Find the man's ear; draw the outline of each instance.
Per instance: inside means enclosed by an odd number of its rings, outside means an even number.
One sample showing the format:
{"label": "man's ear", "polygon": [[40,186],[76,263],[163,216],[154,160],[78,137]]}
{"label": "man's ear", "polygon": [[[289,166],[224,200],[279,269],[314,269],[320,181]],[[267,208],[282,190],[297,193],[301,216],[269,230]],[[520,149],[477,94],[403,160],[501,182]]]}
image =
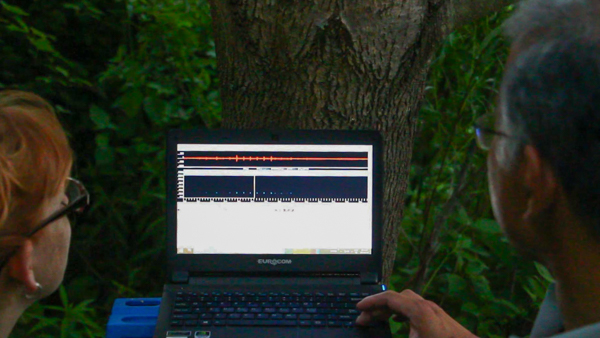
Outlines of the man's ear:
{"label": "man's ear", "polygon": [[545,210],[549,208],[555,201],[558,190],[558,183],[554,171],[546,161],[541,156],[538,150],[533,145],[526,145],[523,151],[522,172],[523,178],[523,182],[528,191],[526,210],[523,216],[524,220],[532,219],[539,215]]}
{"label": "man's ear", "polygon": [[33,262],[32,258],[33,250],[33,245],[31,240],[28,238],[23,241],[22,245],[18,247],[16,253],[9,258],[7,264],[8,273],[11,278],[21,283],[25,286],[27,294],[36,292],[38,288],[33,269]]}

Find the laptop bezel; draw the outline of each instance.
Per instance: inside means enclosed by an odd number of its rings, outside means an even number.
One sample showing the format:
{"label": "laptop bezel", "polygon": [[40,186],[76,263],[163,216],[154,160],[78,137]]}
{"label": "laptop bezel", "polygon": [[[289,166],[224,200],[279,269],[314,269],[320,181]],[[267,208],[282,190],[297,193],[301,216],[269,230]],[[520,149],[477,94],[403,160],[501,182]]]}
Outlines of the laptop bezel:
{"label": "laptop bezel", "polygon": [[[382,211],[382,176],[383,172],[382,141],[380,134],[374,131],[341,131],[321,130],[317,131],[295,130],[214,130],[193,129],[189,130],[170,130],[167,139],[166,164],[167,168],[166,191],[167,255],[168,271],[170,276],[175,272],[186,272],[190,274],[223,273],[241,272],[246,273],[271,273],[275,272],[307,274],[314,273],[375,273],[380,281],[382,265],[382,230],[383,226]],[[177,206],[177,145],[182,143],[231,144],[328,144],[373,145],[373,210],[372,253],[368,255],[305,255],[295,254],[291,255],[209,254],[205,255],[187,254],[176,254]],[[292,260],[292,264],[258,264],[259,259],[279,259]]]}

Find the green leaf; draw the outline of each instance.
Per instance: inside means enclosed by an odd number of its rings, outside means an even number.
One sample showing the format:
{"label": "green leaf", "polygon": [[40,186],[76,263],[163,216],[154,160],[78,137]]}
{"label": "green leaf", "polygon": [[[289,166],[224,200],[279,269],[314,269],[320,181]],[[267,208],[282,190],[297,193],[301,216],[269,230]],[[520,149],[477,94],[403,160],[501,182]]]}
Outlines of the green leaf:
{"label": "green leaf", "polygon": [[112,164],[114,161],[114,150],[110,146],[110,139],[108,134],[104,133],[96,135],[96,149],[95,156],[96,164],[100,166],[104,166]]}
{"label": "green leaf", "polygon": [[455,274],[449,274],[447,278],[448,280],[448,294],[452,295],[453,296],[458,296],[464,294],[464,292],[467,288],[467,283],[462,277]]}
{"label": "green leaf", "polygon": [[485,277],[481,275],[477,275],[475,276],[471,276],[471,282],[473,283],[474,291],[481,297],[485,299],[489,299],[494,298],[490,286],[489,280]]}
{"label": "green leaf", "polygon": [[42,38],[36,38],[38,39],[29,38],[30,42],[40,51],[47,52],[55,52],[55,50],[48,39]]}
{"label": "green leaf", "polygon": [[116,129],[115,125],[112,124],[109,114],[104,110],[94,104],[90,108],[90,117],[92,121],[95,125],[97,130],[108,129]]}
{"label": "green leaf", "polygon": [[556,281],[555,280],[547,268],[541,264],[537,262],[534,262],[535,267],[537,271],[543,279],[550,283],[554,283]]}
{"label": "green leaf", "polygon": [[498,234],[502,233],[502,231],[500,227],[496,221],[491,219],[481,219],[476,221],[473,225],[474,228],[482,232],[492,234]]}
{"label": "green leaf", "polygon": [[1,4],[3,8],[12,13],[21,16],[29,16],[29,13],[26,12],[19,7],[7,4],[6,2],[2,1],[0,1],[0,5]]}
{"label": "green leaf", "polygon": [[131,118],[135,116],[139,113],[144,97],[142,93],[139,89],[133,89],[127,91],[115,104],[123,109],[128,117]]}
{"label": "green leaf", "polygon": [[147,115],[153,123],[157,123],[161,122],[165,120],[167,109],[167,102],[166,102],[155,95],[144,98],[144,109]]}

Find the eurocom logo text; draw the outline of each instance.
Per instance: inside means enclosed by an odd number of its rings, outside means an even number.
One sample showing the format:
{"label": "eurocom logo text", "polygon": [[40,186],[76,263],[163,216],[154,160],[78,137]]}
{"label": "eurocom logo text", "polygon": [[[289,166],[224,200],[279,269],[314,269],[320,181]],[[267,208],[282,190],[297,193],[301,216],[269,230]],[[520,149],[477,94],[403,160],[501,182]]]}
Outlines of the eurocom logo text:
{"label": "eurocom logo text", "polygon": [[258,264],[269,264],[275,266],[281,264],[292,264],[292,260],[290,259],[258,259]]}

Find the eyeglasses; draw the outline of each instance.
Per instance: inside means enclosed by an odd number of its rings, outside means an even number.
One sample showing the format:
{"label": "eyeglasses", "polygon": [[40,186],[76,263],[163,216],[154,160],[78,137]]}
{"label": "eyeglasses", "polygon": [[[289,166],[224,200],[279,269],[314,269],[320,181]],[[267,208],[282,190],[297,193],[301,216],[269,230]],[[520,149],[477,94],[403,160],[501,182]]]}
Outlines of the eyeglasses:
{"label": "eyeglasses", "polygon": [[495,122],[495,116],[492,114],[486,114],[479,117],[476,121],[474,125],[476,133],[477,139],[477,143],[480,148],[486,151],[490,149],[495,136],[511,137],[510,136],[502,132],[494,130]]}
{"label": "eyeglasses", "polygon": [[[69,177],[66,183],[65,194],[68,199],[68,203],[58,210],[53,213],[42,221],[42,222],[23,236],[27,237],[31,237],[48,225],[60,218],[72,213],[83,213],[90,203],[90,197],[88,192],[84,186],[80,181]],[[0,260],[0,270],[3,268],[7,261],[16,251],[16,249],[2,260]]]}
{"label": "eyeglasses", "polygon": [[68,204],[53,213],[44,220],[35,228],[25,235],[25,236],[29,238],[49,224],[60,218],[64,217],[64,216],[74,212],[79,214],[83,213],[90,203],[90,197],[88,192],[84,186],[80,181],[69,177],[67,179],[67,183],[65,193],[68,199]]}

